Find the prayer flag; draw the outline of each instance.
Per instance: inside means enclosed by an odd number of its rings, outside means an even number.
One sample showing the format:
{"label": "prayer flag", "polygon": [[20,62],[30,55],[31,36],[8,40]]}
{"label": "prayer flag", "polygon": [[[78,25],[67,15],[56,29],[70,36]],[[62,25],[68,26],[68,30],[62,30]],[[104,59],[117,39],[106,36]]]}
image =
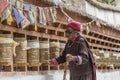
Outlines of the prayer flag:
{"label": "prayer flag", "polygon": [[56,14],[54,8],[50,8],[50,11],[53,23],[56,22]]}
{"label": "prayer flag", "polygon": [[46,16],[45,12],[46,14],[46,8],[43,8],[42,13],[44,14],[42,15],[43,21],[43,25],[46,25],[47,21]]}
{"label": "prayer flag", "polygon": [[7,19],[7,24],[10,25],[12,24],[13,20],[13,18],[11,14],[10,15]]}
{"label": "prayer flag", "polygon": [[7,19],[10,15],[11,13],[8,7],[3,13],[1,18],[1,22],[2,22]]}
{"label": "prayer flag", "polygon": [[18,10],[19,13],[23,19],[21,22],[21,25],[22,29],[26,28],[30,23],[28,19],[27,21],[27,19],[23,14],[22,10]]}
{"label": "prayer flag", "polygon": [[46,8],[46,13],[47,21],[49,22],[53,21],[52,20],[50,13],[50,9],[48,8]]}
{"label": "prayer flag", "polygon": [[9,3],[7,0],[0,0],[0,18],[2,14],[10,4]]}
{"label": "prayer flag", "polygon": [[26,3],[24,3],[24,10],[29,11],[30,9],[30,4]]}
{"label": "prayer flag", "polygon": [[16,4],[16,0],[9,0],[10,3],[15,6]]}
{"label": "prayer flag", "polygon": [[23,18],[25,19],[21,22],[21,26],[23,30],[25,28],[31,23],[26,19],[28,18]]}
{"label": "prayer flag", "polygon": [[17,24],[18,28],[19,26],[19,25],[21,22],[21,20],[22,22],[24,18],[23,18],[17,10],[15,6],[12,6],[15,17]]}
{"label": "prayer flag", "polygon": [[59,0],[54,0],[55,5],[58,6],[59,4]]}
{"label": "prayer flag", "polygon": [[23,9],[23,4],[22,0],[20,1],[16,1],[16,7],[19,9]]}
{"label": "prayer flag", "polygon": [[42,9],[44,8],[38,7],[38,9],[39,15],[38,13],[39,17],[39,23],[42,24],[43,24],[43,19],[42,16],[43,18],[42,14],[43,16]]}
{"label": "prayer flag", "polygon": [[28,14],[28,18],[30,22],[30,24],[34,24],[35,21],[34,20],[33,12],[31,11],[29,11]]}

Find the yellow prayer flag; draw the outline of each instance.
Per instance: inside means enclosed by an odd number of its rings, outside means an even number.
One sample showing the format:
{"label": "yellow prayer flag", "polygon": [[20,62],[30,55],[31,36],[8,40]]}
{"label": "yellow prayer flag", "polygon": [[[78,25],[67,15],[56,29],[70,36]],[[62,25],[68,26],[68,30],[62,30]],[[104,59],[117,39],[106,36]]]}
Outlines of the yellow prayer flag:
{"label": "yellow prayer flag", "polygon": [[23,9],[23,0],[19,1],[16,1],[16,7],[19,9]]}
{"label": "yellow prayer flag", "polygon": [[34,12],[35,24],[35,31],[37,31],[37,22],[36,17],[37,19],[36,12]]}
{"label": "yellow prayer flag", "polygon": [[34,12],[34,16],[35,26],[35,31],[37,31],[37,18],[36,7],[35,8]]}
{"label": "yellow prayer flag", "polygon": [[7,19],[7,24],[10,25],[11,25],[13,21],[13,17],[10,15]]}
{"label": "yellow prayer flag", "polygon": [[57,12],[55,7],[52,8],[54,17],[56,18]]}

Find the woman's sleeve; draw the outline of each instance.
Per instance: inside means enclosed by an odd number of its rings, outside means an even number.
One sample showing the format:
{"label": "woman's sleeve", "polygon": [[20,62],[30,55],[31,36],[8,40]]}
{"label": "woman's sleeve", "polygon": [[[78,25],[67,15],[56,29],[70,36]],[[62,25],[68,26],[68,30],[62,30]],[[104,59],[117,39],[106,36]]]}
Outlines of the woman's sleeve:
{"label": "woman's sleeve", "polygon": [[59,65],[60,64],[66,62],[66,48],[65,48],[62,53],[62,55],[61,55],[57,58],[56,59]]}
{"label": "woman's sleeve", "polygon": [[87,63],[89,60],[88,49],[86,44],[84,40],[80,40],[79,47],[79,51],[78,52],[79,56],[78,54],[76,58],[78,58],[76,60],[76,64],[81,65]]}
{"label": "woman's sleeve", "polygon": [[[59,64],[66,62],[66,45],[62,53],[58,58],[54,58],[52,59],[52,63],[57,66]],[[67,44],[66,44],[67,45]]]}

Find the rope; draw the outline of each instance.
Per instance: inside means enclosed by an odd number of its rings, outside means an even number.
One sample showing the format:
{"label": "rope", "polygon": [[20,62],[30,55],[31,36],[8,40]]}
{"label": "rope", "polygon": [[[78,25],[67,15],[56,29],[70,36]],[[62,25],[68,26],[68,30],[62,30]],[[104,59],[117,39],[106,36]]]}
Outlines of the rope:
{"label": "rope", "polygon": [[60,8],[63,14],[69,19],[73,21],[74,21],[63,9],[60,5]]}

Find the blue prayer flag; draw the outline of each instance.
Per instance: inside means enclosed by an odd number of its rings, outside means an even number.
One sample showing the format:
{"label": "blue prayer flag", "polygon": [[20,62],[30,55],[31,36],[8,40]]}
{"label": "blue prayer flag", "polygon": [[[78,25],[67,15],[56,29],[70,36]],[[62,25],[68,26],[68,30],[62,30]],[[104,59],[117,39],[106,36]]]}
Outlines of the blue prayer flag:
{"label": "blue prayer flag", "polygon": [[55,5],[58,6],[59,5],[59,1],[58,0],[54,0]]}
{"label": "blue prayer flag", "polygon": [[17,25],[18,27],[21,22],[21,20],[22,22],[24,18],[21,17],[15,6],[12,6],[15,17],[16,19]]}
{"label": "blue prayer flag", "polygon": [[30,4],[26,3],[24,3],[24,10],[29,11],[30,9]]}

